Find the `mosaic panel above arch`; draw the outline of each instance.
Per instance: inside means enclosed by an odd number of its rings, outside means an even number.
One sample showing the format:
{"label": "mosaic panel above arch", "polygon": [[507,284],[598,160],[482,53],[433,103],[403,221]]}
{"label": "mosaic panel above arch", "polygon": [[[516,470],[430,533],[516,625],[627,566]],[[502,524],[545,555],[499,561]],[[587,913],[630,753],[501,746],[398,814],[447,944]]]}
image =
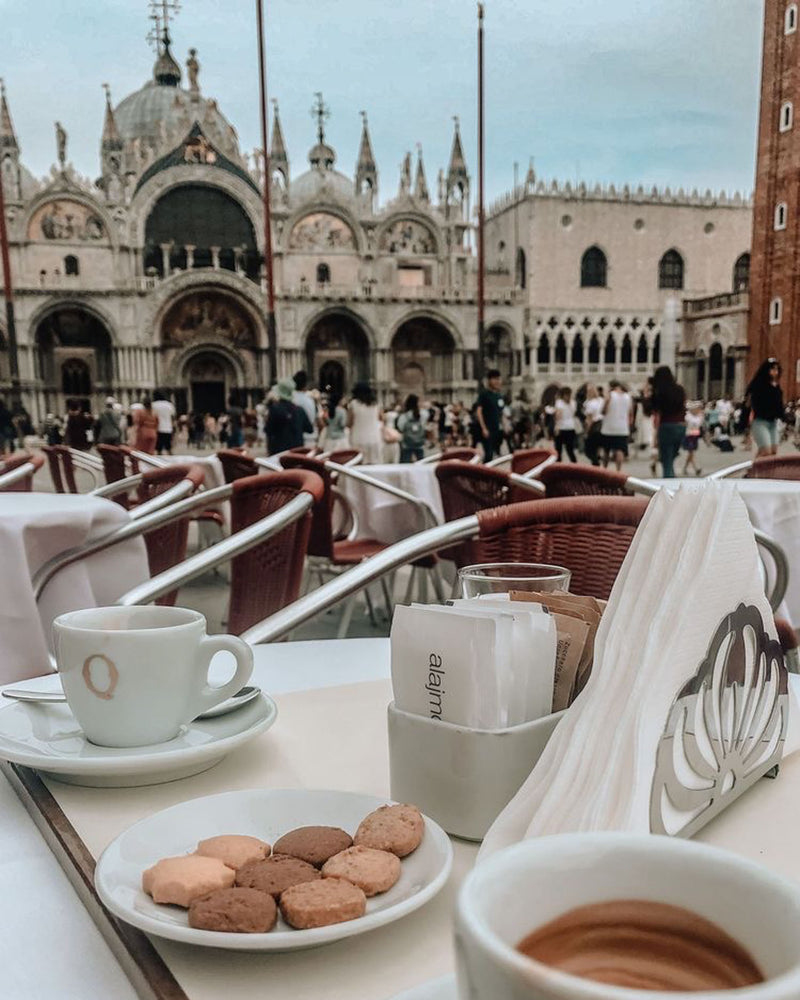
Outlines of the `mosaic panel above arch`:
{"label": "mosaic panel above arch", "polygon": [[83,241],[93,243],[108,242],[109,237],[102,218],[89,207],[80,202],[69,199],[59,199],[46,202],[36,210],[29,221],[27,236],[30,241],[48,240]]}
{"label": "mosaic panel above arch", "polygon": [[432,231],[426,226],[416,220],[408,219],[399,219],[386,229],[380,240],[380,249],[391,254],[432,254],[436,252],[436,242]]}
{"label": "mosaic panel above arch", "polygon": [[166,346],[183,346],[199,340],[221,340],[237,348],[257,346],[258,338],[254,321],[247,311],[237,300],[226,294],[214,291],[197,291],[182,297],[167,310],[161,325],[162,342]]}
{"label": "mosaic panel above arch", "polygon": [[291,233],[288,246],[290,250],[356,250],[355,236],[349,225],[336,215],[324,212],[307,214],[295,224]]}

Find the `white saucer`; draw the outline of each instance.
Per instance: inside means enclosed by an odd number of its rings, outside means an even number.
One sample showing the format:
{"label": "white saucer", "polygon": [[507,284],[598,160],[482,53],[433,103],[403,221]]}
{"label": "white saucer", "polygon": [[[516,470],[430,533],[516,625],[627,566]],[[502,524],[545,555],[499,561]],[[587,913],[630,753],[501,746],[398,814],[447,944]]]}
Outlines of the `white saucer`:
{"label": "white saucer", "polygon": [[428,981],[394,996],[391,1000],[457,1000],[458,996],[456,978],[454,974],[450,974],[443,977]]}
{"label": "white saucer", "polygon": [[38,770],[48,776],[67,783],[103,787],[124,787],[161,783],[197,774],[212,767],[233,750],[269,728],[277,717],[277,707],[272,699],[263,694],[236,711],[220,717],[195,721],[185,726],[177,737],[165,743],[135,748],[106,748],[88,742],[67,705],[23,702],[12,703],[0,710],[0,757]]}
{"label": "white saucer", "polygon": [[308,825],[335,825],[353,834],[363,817],[389,800],[353,792],[257,789],[224,793],[183,802],[139,821],[115,839],[99,858],[95,873],[95,884],[101,900],[114,915],[150,934],[190,944],[240,951],[285,951],[307,948],[364,933],[411,913],[436,895],[446,882],[452,866],[452,846],[445,832],[429,818],[421,845],[402,861],[402,877],[389,891],[368,899],[366,915],[350,921],[307,930],[293,930],[280,919],[272,932],[260,934],[217,932],[189,928],[186,909],[156,904],[141,888],[142,872],[162,858],[190,853],[201,839],[222,834],[246,834],[272,842],[296,827]]}

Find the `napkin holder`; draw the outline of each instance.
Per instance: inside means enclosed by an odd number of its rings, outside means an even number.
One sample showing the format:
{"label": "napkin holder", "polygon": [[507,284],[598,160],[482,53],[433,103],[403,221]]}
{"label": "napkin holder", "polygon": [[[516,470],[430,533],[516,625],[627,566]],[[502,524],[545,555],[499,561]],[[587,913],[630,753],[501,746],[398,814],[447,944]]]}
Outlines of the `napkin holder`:
{"label": "napkin holder", "polygon": [[412,802],[454,836],[480,842],[498,815],[516,793],[538,760],[564,711],[513,727],[499,730],[478,730],[404,712],[392,702],[388,707],[388,724],[391,797],[396,801]]}
{"label": "napkin holder", "polygon": [[775,776],[782,755],[789,719],[788,673],[780,643],[767,634],[759,608],[742,603],[722,620],[695,675],[679,691],[668,714],[666,725],[658,744],[650,801],[650,828],[652,833],[691,837],[763,776]]}

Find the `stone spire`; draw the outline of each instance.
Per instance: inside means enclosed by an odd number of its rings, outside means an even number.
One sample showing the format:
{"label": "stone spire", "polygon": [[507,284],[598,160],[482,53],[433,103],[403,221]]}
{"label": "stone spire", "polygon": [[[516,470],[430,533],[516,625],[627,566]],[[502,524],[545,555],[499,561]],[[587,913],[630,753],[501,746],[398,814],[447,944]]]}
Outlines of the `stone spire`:
{"label": "stone spire", "polygon": [[289,163],[279,116],[278,102],[273,98],[273,120],[269,161],[270,170],[273,181],[276,181],[276,173],[282,179],[284,187],[288,186],[289,178]]}
{"label": "stone spire", "polygon": [[414,198],[420,202],[429,203],[429,194],[427,186],[424,168],[422,152],[422,146],[418,142],[417,147],[417,155],[418,153],[415,181],[414,190]]}
{"label": "stone spire", "polygon": [[362,124],[362,132],[356,168],[355,186],[357,195],[369,196],[370,204],[373,204],[377,196],[378,174],[370,137],[366,112],[361,110]]}
{"label": "stone spire", "polygon": [[112,106],[110,88],[107,83],[102,85],[105,92],[106,102],[104,121],[101,144],[101,149],[103,153],[110,150],[123,150],[123,143],[117,127]]}
{"label": "stone spire", "polygon": [[6,92],[4,81],[0,78],[0,154],[4,154],[7,151],[19,152],[19,147],[15,133],[7,101]]}
{"label": "stone spire", "polygon": [[458,116],[454,116],[454,133],[450,159],[446,180],[446,205],[451,206],[460,206],[461,210],[462,221],[467,221],[469,217],[469,178],[461,142],[459,122]]}
{"label": "stone spire", "polygon": [[534,160],[531,156],[529,163],[529,165],[525,180],[525,189],[526,193],[533,191],[536,181],[536,175],[534,167]]}

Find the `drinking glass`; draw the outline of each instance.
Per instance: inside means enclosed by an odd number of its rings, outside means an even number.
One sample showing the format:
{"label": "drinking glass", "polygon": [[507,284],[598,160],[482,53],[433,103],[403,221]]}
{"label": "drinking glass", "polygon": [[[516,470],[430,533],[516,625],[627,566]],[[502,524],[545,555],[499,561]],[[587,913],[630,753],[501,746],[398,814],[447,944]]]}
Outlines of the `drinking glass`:
{"label": "drinking glass", "polygon": [[513,591],[542,592],[568,591],[572,572],[562,566],[528,563],[488,563],[472,565],[459,569],[458,574],[461,592],[464,598],[474,598],[492,594],[507,593]]}

